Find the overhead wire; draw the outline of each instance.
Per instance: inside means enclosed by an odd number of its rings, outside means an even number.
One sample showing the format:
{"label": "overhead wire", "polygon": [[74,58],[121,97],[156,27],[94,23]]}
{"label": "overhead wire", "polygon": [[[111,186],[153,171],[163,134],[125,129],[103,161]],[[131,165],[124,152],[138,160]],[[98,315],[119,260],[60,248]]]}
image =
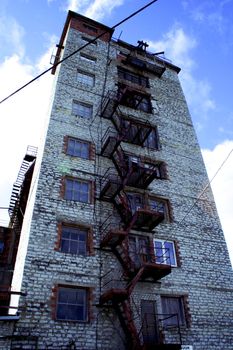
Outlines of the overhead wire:
{"label": "overhead wire", "polygon": [[[87,43],[83,45],[76,50],[71,53],[70,54],[59,61],[55,63],[50,67],[38,75],[16,90],[6,97],[0,101],[0,105],[1,104],[22,90],[44,75],[49,72],[68,59],[73,56],[77,53],[82,50],[86,47],[93,43],[98,39],[105,35],[105,34],[109,32],[109,30],[106,30],[92,39]],[[137,10],[113,26],[108,29],[113,30],[139,13],[143,11],[154,3],[159,0],[152,0],[152,1]]]}
{"label": "overhead wire", "polygon": [[181,224],[184,220],[189,214],[195,206],[196,204],[201,198],[205,192],[210,186],[212,182],[220,171],[229,158],[233,151],[233,147],[221,164],[218,168],[214,175],[213,176],[204,187],[201,192],[199,196],[195,199],[194,203],[193,203],[185,214],[183,218],[178,222],[178,226],[181,225]]}

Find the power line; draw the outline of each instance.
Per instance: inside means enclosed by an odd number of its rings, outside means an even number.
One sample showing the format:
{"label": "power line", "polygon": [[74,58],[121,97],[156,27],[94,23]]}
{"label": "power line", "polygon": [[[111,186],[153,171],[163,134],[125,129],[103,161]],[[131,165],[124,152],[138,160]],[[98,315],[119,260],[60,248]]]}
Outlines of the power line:
{"label": "power line", "polygon": [[[93,43],[98,39],[108,33],[108,29],[87,43],[82,46],[61,60],[55,63],[49,68],[44,71],[28,82],[13,92],[2,100],[1,99],[0,104],[4,102],[14,95],[19,92],[32,83],[62,63],[66,60],[74,55],[86,47]],[[127,17],[122,20],[115,25],[110,28],[110,30],[113,30],[119,26],[147,8],[157,1],[158,0],[153,0],[147,4],[131,14]]]}
{"label": "power line", "polygon": [[181,225],[181,224],[184,220],[189,214],[192,210],[196,204],[201,198],[202,196],[205,192],[210,186],[212,182],[215,178],[224,165],[226,163],[233,151],[233,147],[230,152],[229,152],[227,156],[223,161],[217,170],[212,178],[208,182],[203,189],[200,194],[189,209],[188,210],[182,219],[178,222],[178,226]]}

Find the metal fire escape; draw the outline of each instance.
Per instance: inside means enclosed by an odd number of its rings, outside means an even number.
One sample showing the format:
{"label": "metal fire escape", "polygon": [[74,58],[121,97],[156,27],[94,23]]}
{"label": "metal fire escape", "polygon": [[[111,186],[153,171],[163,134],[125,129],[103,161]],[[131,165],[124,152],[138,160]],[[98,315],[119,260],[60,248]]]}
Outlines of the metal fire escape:
{"label": "metal fire escape", "polygon": [[24,293],[12,291],[11,286],[12,278],[15,265],[18,248],[24,215],[27,203],[36,158],[37,152],[37,148],[32,146],[28,146],[27,150],[22,163],[15,183],[14,183],[10,200],[9,212],[10,218],[10,223],[8,228],[5,228],[4,241],[4,248],[0,258],[0,273],[2,277],[0,285],[0,319],[6,319],[13,320],[18,318],[17,307],[10,306],[10,299],[12,295],[24,295]]}
{"label": "metal fire escape", "polygon": [[[113,128],[108,129],[102,139],[101,155],[110,158],[114,164],[113,168],[108,169],[102,180],[100,192],[100,200],[112,203],[118,212],[121,219],[121,224],[114,226],[110,217],[101,224],[101,248],[110,247],[112,251],[120,263],[124,272],[116,286],[113,282],[114,277],[110,278],[110,283],[105,283],[100,300],[100,305],[110,305],[115,309],[122,327],[126,336],[127,346],[128,349],[149,349],[151,348],[142,337],[135,324],[131,304],[131,295],[134,288],[138,281],[142,281],[149,278],[153,281],[157,281],[171,273],[171,266],[165,261],[161,262],[161,257],[156,257],[152,246],[146,242],[147,236],[142,244],[139,251],[130,249],[130,239],[129,235],[131,230],[137,230],[141,232],[150,232],[164,220],[164,213],[163,209],[156,209],[150,208],[149,202],[146,196],[140,196],[137,205],[132,205],[130,194],[125,191],[125,187],[128,186],[145,191],[154,179],[160,178],[160,163],[148,166],[139,159],[131,159],[125,152],[122,147],[122,142],[128,142],[136,145],[143,146],[153,129],[150,123],[139,123],[132,119],[125,119],[120,110],[119,105],[124,98],[125,90],[119,93],[109,93],[102,105],[101,112],[101,116],[112,122]],[[153,348],[160,349],[181,349],[180,344],[164,344],[162,340],[158,338],[158,342],[153,344]]]}

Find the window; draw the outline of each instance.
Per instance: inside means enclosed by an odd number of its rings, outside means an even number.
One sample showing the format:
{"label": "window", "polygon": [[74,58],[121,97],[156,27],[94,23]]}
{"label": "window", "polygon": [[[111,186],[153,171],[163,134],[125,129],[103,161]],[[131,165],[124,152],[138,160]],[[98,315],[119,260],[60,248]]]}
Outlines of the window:
{"label": "window", "polygon": [[[166,314],[166,319],[163,321],[165,326],[176,326],[180,325],[184,326],[186,325],[184,307],[184,298],[181,296],[162,296],[161,299],[162,307],[162,311],[165,316]],[[170,316],[169,318],[167,317]]]}
{"label": "window", "polygon": [[61,243],[60,248],[61,252],[79,255],[86,256],[87,252],[87,244],[88,230],[86,229],[72,226],[68,226],[64,225],[63,227],[62,225],[61,239]]}
{"label": "window", "polygon": [[88,312],[87,308],[88,292],[85,288],[75,288],[63,287],[59,286],[58,289],[57,302],[56,319],[60,320],[75,321],[87,322],[87,318]]}
{"label": "window", "polygon": [[97,45],[97,42],[95,41],[93,41],[93,39],[82,36],[82,40],[85,44],[88,43],[92,45]]}
{"label": "window", "polygon": [[81,102],[73,101],[72,109],[72,113],[77,116],[85,118],[91,118],[92,116],[93,111],[93,107],[92,106]]}
{"label": "window", "polygon": [[118,67],[118,77],[121,79],[123,79],[131,82],[132,83],[142,86],[147,87],[149,87],[149,82],[148,78],[138,74],[132,72],[125,69],[121,67]]}
{"label": "window", "polygon": [[149,148],[158,149],[158,136],[157,131],[156,129],[152,129],[147,138],[144,142],[144,146]]}
{"label": "window", "polygon": [[149,246],[149,241],[148,237],[140,236],[129,235],[129,254],[131,259],[136,265],[140,266],[142,263],[150,261]]}
{"label": "window", "polygon": [[97,63],[96,62],[96,58],[82,53],[80,55],[80,59],[83,61],[93,64]]}
{"label": "window", "polygon": [[77,139],[69,137],[68,138],[66,154],[73,156],[78,157],[85,159],[89,159],[90,153],[90,143]]}
{"label": "window", "polygon": [[154,246],[156,261],[156,263],[161,264],[167,264],[176,267],[177,265],[175,250],[174,242],[162,240],[155,239],[154,242]]}
{"label": "window", "polygon": [[130,209],[132,214],[133,214],[139,209],[143,207],[143,196],[141,194],[135,193],[129,193],[128,191],[127,195],[129,206]]}
{"label": "window", "polygon": [[168,206],[167,201],[159,198],[150,198],[149,201],[149,205],[151,209],[160,213],[164,214],[164,218],[167,220],[169,219]]}
{"label": "window", "polygon": [[78,71],[77,72],[77,82],[93,87],[94,85],[95,80],[95,76],[92,74],[86,72]]}
{"label": "window", "polygon": [[152,108],[150,98],[149,96],[140,94],[135,91],[127,90],[122,92],[122,90],[120,87],[119,93],[120,97],[122,95],[120,102],[121,104],[131,108],[133,108],[147,113],[151,113],[152,112]]}
{"label": "window", "polygon": [[65,180],[65,199],[70,200],[86,203],[89,203],[90,201],[90,188],[91,186],[89,182],[77,179],[67,178]]}

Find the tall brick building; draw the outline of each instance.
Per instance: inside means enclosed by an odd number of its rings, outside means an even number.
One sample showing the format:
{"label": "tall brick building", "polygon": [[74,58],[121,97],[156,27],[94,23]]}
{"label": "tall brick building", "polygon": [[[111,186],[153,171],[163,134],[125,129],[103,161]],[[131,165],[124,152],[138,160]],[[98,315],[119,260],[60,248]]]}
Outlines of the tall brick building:
{"label": "tall brick building", "polygon": [[[200,150],[184,96],[178,78],[179,68],[150,51],[141,40],[136,46],[112,38],[113,31],[108,27],[73,12],[69,12],[58,48],[53,71],[57,79],[50,119],[41,163],[37,162],[39,173],[38,183],[31,190],[35,197],[34,206],[28,204],[21,236],[22,246],[28,242],[24,267],[16,262],[14,285],[23,268],[21,292],[17,320],[2,316],[0,323],[3,331],[0,346],[5,349],[157,349],[233,350],[233,276],[226,245],[211,190],[202,191],[208,180]],[[58,66],[57,62],[86,44],[84,48]]]}

